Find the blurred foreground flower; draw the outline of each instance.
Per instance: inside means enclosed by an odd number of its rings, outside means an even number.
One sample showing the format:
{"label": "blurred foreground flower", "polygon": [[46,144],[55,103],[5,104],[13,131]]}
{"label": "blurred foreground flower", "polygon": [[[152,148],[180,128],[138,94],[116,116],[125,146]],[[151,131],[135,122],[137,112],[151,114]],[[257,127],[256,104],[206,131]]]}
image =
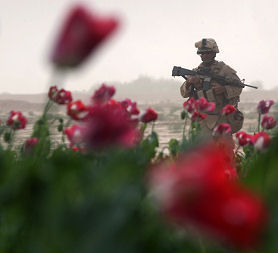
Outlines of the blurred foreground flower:
{"label": "blurred foreground flower", "polygon": [[30,138],[25,141],[24,150],[24,151],[28,153],[28,152],[32,151],[32,150],[38,143],[38,138],[34,137],[32,138]]}
{"label": "blurred foreground flower", "polygon": [[24,117],[20,111],[16,112],[17,111],[11,111],[8,120],[7,119],[6,124],[12,128],[12,129],[16,130],[20,129],[24,129],[26,125],[27,121],[28,120]]}
{"label": "blurred foreground flower", "polygon": [[92,106],[89,113],[88,119],[85,124],[85,128],[86,128],[84,140],[87,146],[92,149],[100,149],[118,145],[124,147],[130,147],[135,145],[138,143],[140,134],[136,126],[137,126],[136,122],[131,119],[124,108],[122,107],[121,103],[115,101],[112,103],[108,103],[102,106],[98,105]]}
{"label": "blurred foreground flower", "polygon": [[267,212],[265,207],[261,200],[247,189],[243,188],[237,180],[228,180],[225,174],[227,170],[233,169],[223,153],[223,147],[220,148],[212,143],[188,152],[175,163],[171,164],[165,162],[151,170],[150,177],[151,188],[155,196],[162,211],[170,221],[190,231],[196,231],[210,238],[225,242],[239,248],[254,248],[258,243],[266,222]]}
{"label": "blurred foreground flower", "polygon": [[112,86],[107,86],[104,84],[102,84],[102,86],[94,92],[94,94],[91,99],[92,99],[93,104],[104,104],[106,103],[112,98],[116,91],[114,87]]}
{"label": "blurred foreground flower", "polygon": [[264,129],[271,129],[275,127],[276,126],[276,122],[272,116],[270,116],[264,115],[264,116],[262,120],[261,125]]}
{"label": "blurred foreground flower", "polygon": [[272,100],[261,100],[258,105],[257,108],[258,112],[261,114],[267,114],[269,111],[271,107],[274,103],[274,101]]}
{"label": "blurred foreground flower", "polygon": [[99,17],[95,14],[91,13],[83,6],[75,6],[70,12],[66,18],[57,39],[52,51],[51,55],[51,59],[54,64],[58,67],[75,67],[81,64],[106,38],[110,36],[112,32],[116,29],[118,25],[118,21],[114,18],[107,18]]}
{"label": "blurred foreground flower", "polygon": [[70,146],[72,147],[82,145],[84,141],[84,136],[85,128],[79,125],[78,125],[75,124],[70,127],[65,129],[64,132],[65,133],[67,137],[70,142]]}
{"label": "blurred foreground flower", "polygon": [[132,102],[131,100],[127,98],[128,99],[126,99],[122,101],[121,102],[122,105],[130,115],[137,115],[141,112],[140,111],[137,107],[137,103],[136,102]]}

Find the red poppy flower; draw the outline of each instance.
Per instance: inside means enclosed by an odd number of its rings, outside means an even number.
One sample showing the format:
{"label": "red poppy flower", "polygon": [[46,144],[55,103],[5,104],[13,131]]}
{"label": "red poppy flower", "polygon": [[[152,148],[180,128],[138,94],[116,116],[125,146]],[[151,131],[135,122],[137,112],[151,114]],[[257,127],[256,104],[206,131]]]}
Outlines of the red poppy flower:
{"label": "red poppy flower", "polygon": [[48,95],[49,99],[54,101],[54,99],[57,93],[58,93],[58,89],[57,86],[51,86],[49,89]]}
{"label": "red poppy flower", "polygon": [[130,147],[136,145],[139,139],[140,134],[136,127],[136,125],[130,118],[126,111],[122,106],[121,103],[117,103],[109,100],[110,103],[103,105],[98,105],[90,107],[90,113],[87,121],[85,125],[86,128],[84,140],[89,148],[94,149],[101,149],[106,148],[111,146],[115,146]]}
{"label": "red poppy flower", "polygon": [[265,132],[260,132],[256,133],[253,137],[252,135],[252,142],[254,146],[254,148],[261,151],[266,149],[270,144],[271,140],[270,136]]}
{"label": "red poppy flower", "polygon": [[30,138],[26,140],[24,148],[25,150],[25,152],[30,152],[38,143],[38,138],[34,137],[32,138]]}
{"label": "red poppy flower", "polygon": [[113,86],[107,86],[104,84],[102,84],[102,85],[99,89],[94,92],[94,94],[91,99],[92,99],[93,104],[104,104],[108,102],[113,96],[114,95],[116,90],[115,89]]}
{"label": "red poppy flower", "polygon": [[75,145],[80,145],[84,143],[84,138],[85,128],[79,125],[73,125],[70,127],[65,129],[64,132],[65,133],[67,137],[70,142],[70,146],[73,147]]}
{"label": "red poppy flower", "polygon": [[75,67],[82,63],[104,40],[109,37],[116,28],[118,24],[117,20],[113,18],[103,18],[91,13],[83,6],[75,6],[70,12],[66,18],[55,44],[51,54],[51,59],[54,64],[59,67]]}
{"label": "red poppy flower", "polygon": [[195,100],[193,97],[189,99],[185,102],[184,102],[183,106],[184,110],[187,110],[187,112],[191,113],[196,109],[195,104]]}
{"label": "red poppy flower", "polygon": [[223,108],[222,109],[222,114],[227,116],[228,115],[232,114],[232,113],[236,112],[237,109],[233,106],[233,105],[229,104],[227,105]]}
{"label": "red poppy flower", "polygon": [[221,136],[226,135],[231,133],[231,128],[229,124],[227,123],[222,123],[220,124],[214,128],[212,135],[215,136]]}
{"label": "red poppy flower", "polygon": [[145,112],[141,117],[140,120],[144,123],[148,123],[152,121],[156,121],[158,117],[158,115],[152,108],[148,108]]}
{"label": "red poppy flower", "polygon": [[269,111],[271,107],[274,103],[274,101],[272,100],[261,100],[258,105],[257,108],[258,112],[261,114],[267,114]]}
{"label": "red poppy flower", "polygon": [[271,116],[264,115],[263,119],[261,123],[261,126],[265,129],[271,129],[275,127],[276,125],[276,120],[273,120],[275,119]]}
{"label": "red poppy flower", "polygon": [[209,102],[203,97],[201,97],[201,98],[195,101],[195,107],[198,111],[209,112],[213,112],[215,108],[215,103]]}
{"label": "red poppy flower", "polygon": [[252,144],[252,136],[242,131],[238,132],[237,132],[235,136],[237,141],[240,146],[244,146],[248,144]]}
{"label": "red poppy flower", "polygon": [[82,147],[74,146],[73,148],[72,146],[72,151],[76,152],[80,152],[84,153],[86,151],[84,147]]}
{"label": "red poppy flower", "polygon": [[194,121],[200,121],[204,120],[207,116],[207,114],[200,113],[198,112],[194,112],[191,117],[191,120]]}
{"label": "red poppy flower", "polygon": [[12,128],[12,129],[16,130],[20,129],[24,129],[26,125],[27,121],[28,120],[24,117],[20,111],[16,112],[17,111],[11,111],[8,120],[7,119],[6,124]]}
{"label": "red poppy flower", "polygon": [[215,103],[211,102],[208,102],[207,109],[206,107],[205,112],[213,112],[214,111],[216,106]]}
{"label": "red poppy flower", "polygon": [[230,164],[226,158],[216,145],[211,143],[195,149],[188,152],[175,163],[165,162],[151,170],[150,177],[150,183],[153,194],[157,200],[162,212],[168,220],[184,228],[189,232],[191,228],[196,231],[212,239],[223,241],[239,248],[252,248],[257,245],[266,222],[267,212],[265,207],[261,200],[254,194],[240,185],[237,180],[228,180],[225,174],[227,170],[231,169]]}
{"label": "red poppy flower", "polygon": [[81,100],[77,100],[77,101],[70,103],[67,106],[67,114],[73,118],[75,120],[84,120],[88,117],[89,111],[88,112],[88,107],[83,104]]}
{"label": "red poppy flower", "polygon": [[70,91],[66,91],[65,89],[60,89],[55,96],[54,99],[55,102],[62,105],[64,104],[68,104],[68,103],[72,102],[72,96]]}

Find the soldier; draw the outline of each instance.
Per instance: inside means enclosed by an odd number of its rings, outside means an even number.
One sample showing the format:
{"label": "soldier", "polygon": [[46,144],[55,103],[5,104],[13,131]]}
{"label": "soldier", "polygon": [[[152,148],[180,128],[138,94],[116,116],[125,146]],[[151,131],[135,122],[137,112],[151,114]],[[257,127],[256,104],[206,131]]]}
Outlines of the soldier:
{"label": "soldier", "polygon": [[[197,76],[189,76],[187,80],[182,85],[180,89],[181,95],[186,98],[189,97],[193,97],[193,89],[195,89],[198,98],[205,97],[210,102],[214,102],[216,106],[215,110],[209,114],[201,123],[202,129],[202,133],[207,136],[212,134],[213,129],[218,125],[222,123],[229,123],[232,129],[232,134],[240,130],[242,126],[244,117],[242,113],[237,109],[242,89],[240,86],[235,86],[229,85],[223,86],[219,84],[214,80],[210,78],[203,79],[196,75]],[[235,71],[223,62],[215,60],[216,54],[220,52],[214,39],[208,38],[195,43],[195,47],[198,49],[196,53],[200,55],[202,62],[194,71],[200,69],[204,71],[223,76],[227,78],[240,80]],[[233,105],[237,110],[236,112],[228,116],[223,116],[221,113],[222,108],[228,104]],[[210,89],[203,92],[203,85],[205,82],[210,84]]]}

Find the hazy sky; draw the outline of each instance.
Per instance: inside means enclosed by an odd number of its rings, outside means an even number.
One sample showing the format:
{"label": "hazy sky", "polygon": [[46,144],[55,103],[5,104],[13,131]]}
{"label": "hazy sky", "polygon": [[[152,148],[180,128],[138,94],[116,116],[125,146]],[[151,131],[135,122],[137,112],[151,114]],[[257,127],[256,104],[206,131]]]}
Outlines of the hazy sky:
{"label": "hazy sky", "polygon": [[[199,39],[212,37],[217,41],[220,52],[216,57],[236,70],[241,78],[245,78],[248,83],[257,80],[261,80],[266,88],[272,88],[278,85],[278,66],[276,62],[278,55],[278,36],[277,32],[278,18],[278,1],[272,0],[228,0],[195,1],[177,0],[97,0],[93,1],[83,1],[92,11],[105,16],[114,15],[120,19],[121,27],[115,36],[110,40],[80,68],[68,74],[64,84],[66,88],[72,90],[87,90],[94,84],[115,81],[128,82],[142,75],[158,78],[171,78],[171,71],[174,64],[188,68],[196,67],[201,62],[193,44]],[[51,75],[51,64],[48,59],[51,46],[60,24],[67,9],[78,2],[70,0],[0,0],[0,92],[23,93],[37,93],[45,91]]]}

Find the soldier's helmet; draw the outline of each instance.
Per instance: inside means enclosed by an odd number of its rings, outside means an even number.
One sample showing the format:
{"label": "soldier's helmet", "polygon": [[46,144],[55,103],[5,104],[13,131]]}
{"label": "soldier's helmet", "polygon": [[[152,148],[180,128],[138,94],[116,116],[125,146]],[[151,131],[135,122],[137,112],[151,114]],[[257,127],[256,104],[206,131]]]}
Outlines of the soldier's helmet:
{"label": "soldier's helmet", "polygon": [[201,54],[203,53],[210,52],[219,53],[219,50],[217,44],[215,40],[211,38],[205,38],[195,43],[195,47],[199,50],[197,50],[197,54]]}

